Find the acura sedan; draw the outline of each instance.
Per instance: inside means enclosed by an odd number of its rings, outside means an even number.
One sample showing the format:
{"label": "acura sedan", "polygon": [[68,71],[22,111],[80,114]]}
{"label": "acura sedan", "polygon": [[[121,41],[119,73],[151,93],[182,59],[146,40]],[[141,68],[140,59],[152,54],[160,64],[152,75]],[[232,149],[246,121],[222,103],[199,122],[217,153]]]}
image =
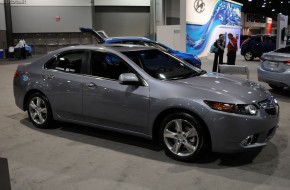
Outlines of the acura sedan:
{"label": "acura sedan", "polygon": [[234,153],[265,146],[274,134],[278,123],[279,109],[277,102],[267,89],[256,83],[244,79],[207,72],[197,68],[170,54],[151,47],[126,45],[111,45],[67,47],[50,53],[31,63],[18,66],[14,76],[14,93],[16,105],[21,109],[28,112],[28,116],[36,127],[43,128],[53,127],[55,121],[62,121],[91,126],[108,130],[130,134],[159,141],[164,150],[170,157],[183,161],[191,161],[199,158],[207,151]]}
{"label": "acura sedan", "polygon": [[290,87],[290,46],[286,46],[285,48],[281,48],[274,51],[268,53],[264,53],[261,58],[261,64],[259,68],[258,69],[258,77],[259,81],[262,81],[268,83],[271,88],[278,90],[282,89],[285,87]]}

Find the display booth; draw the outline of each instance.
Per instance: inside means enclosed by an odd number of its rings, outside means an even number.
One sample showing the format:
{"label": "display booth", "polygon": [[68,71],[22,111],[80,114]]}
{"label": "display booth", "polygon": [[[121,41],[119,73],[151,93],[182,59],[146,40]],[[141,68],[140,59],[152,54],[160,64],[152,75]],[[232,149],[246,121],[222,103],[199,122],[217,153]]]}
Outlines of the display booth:
{"label": "display booth", "polygon": [[208,55],[211,46],[214,42],[218,38],[219,34],[223,34],[227,44],[228,43],[227,34],[232,33],[237,39],[239,45],[240,38],[239,40],[241,29],[241,10],[242,4],[237,3],[233,1],[227,0],[185,0],[181,2],[181,34],[185,36],[184,39],[181,35],[181,41],[183,47],[184,46],[187,53],[190,53],[201,57]]}

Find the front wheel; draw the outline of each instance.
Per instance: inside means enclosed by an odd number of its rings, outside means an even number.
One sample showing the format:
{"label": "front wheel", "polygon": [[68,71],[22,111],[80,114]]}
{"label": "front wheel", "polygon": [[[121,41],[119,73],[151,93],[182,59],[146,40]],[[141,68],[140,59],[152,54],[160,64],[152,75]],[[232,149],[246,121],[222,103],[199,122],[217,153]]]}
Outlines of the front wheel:
{"label": "front wheel", "polygon": [[39,128],[50,128],[53,121],[53,118],[51,108],[48,99],[43,95],[39,93],[35,93],[31,95],[28,100],[28,106],[27,104],[28,110],[28,114],[30,119],[35,126]]}
{"label": "front wheel", "polygon": [[248,61],[252,61],[254,59],[254,55],[253,54],[251,51],[247,51],[244,56],[245,60]]}
{"label": "front wheel", "polygon": [[200,158],[208,149],[209,142],[206,131],[199,121],[191,115],[186,113],[175,113],[167,116],[163,121],[161,125],[159,136],[161,144],[163,148],[167,155],[177,160],[184,161],[193,161]]}

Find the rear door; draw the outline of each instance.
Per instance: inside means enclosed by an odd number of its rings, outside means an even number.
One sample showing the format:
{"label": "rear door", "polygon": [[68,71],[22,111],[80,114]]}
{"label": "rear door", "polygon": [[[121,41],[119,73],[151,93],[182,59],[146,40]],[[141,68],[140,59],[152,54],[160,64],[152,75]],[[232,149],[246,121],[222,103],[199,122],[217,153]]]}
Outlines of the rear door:
{"label": "rear door", "polygon": [[265,38],[263,46],[264,48],[263,53],[269,52],[275,50],[276,48],[276,40],[275,36],[265,36]]}
{"label": "rear door", "polygon": [[119,83],[118,79],[121,73],[135,73],[134,69],[118,56],[112,54],[101,52],[93,52],[91,58],[91,72],[84,77],[83,86],[84,86],[83,93],[83,110],[85,121],[91,123],[107,127],[143,133],[148,133],[147,122],[148,124],[149,100],[149,87],[144,85],[124,85]]}
{"label": "rear door", "polygon": [[263,53],[265,51],[263,46],[264,40],[264,36],[257,36],[252,40],[254,40],[253,43],[253,50],[254,54],[256,57],[260,57]]}
{"label": "rear door", "polygon": [[83,71],[89,56],[89,52],[83,51],[69,51],[60,54],[55,58],[50,61],[45,65],[44,73],[44,78],[47,94],[52,106],[53,110],[59,117],[72,120],[76,120],[83,121],[82,110],[82,93]]}

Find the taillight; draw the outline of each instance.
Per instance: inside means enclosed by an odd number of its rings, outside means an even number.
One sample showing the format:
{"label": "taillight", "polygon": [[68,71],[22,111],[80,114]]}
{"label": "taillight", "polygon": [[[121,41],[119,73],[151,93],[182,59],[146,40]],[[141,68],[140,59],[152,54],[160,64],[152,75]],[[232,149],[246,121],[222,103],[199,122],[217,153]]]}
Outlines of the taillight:
{"label": "taillight", "polygon": [[20,77],[20,73],[17,71],[15,71],[14,76],[14,78],[16,78]]}
{"label": "taillight", "polygon": [[265,59],[261,57],[260,56],[260,61],[261,63],[265,61]]}
{"label": "taillight", "polygon": [[290,65],[290,60],[286,61],[283,61],[284,64],[289,65]]}

